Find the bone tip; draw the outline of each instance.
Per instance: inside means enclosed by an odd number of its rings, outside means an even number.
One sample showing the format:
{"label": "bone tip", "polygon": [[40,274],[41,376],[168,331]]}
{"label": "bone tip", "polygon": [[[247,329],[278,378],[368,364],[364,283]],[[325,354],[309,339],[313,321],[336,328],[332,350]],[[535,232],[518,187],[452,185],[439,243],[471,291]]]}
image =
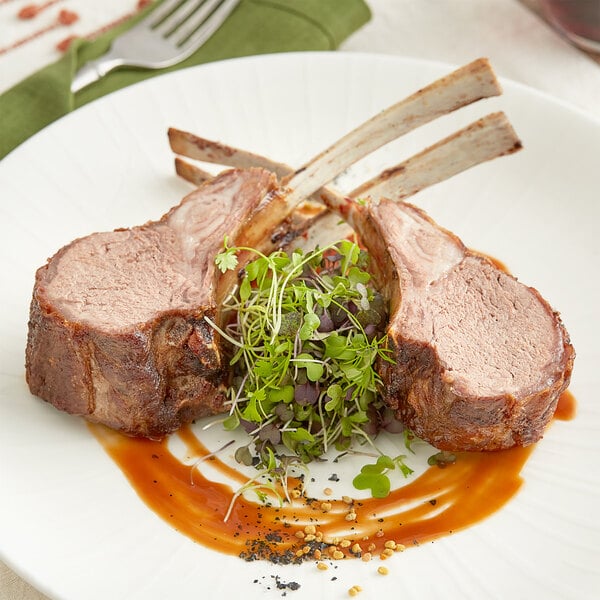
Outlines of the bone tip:
{"label": "bone tip", "polygon": [[519,151],[523,149],[523,144],[521,140],[517,138],[512,147],[508,152],[508,154],[512,154]]}
{"label": "bone tip", "polygon": [[177,140],[181,133],[178,129],[172,127],[168,127],[167,134],[170,148],[173,152],[177,152],[176,145]]}
{"label": "bone tip", "polygon": [[489,86],[489,95],[500,95],[504,92],[488,57],[481,57],[476,59],[465,67],[470,72],[486,79]]}
{"label": "bone tip", "polygon": [[472,72],[477,72],[486,73],[495,77],[495,72],[488,57],[480,57],[465,66],[465,70],[466,69]]}
{"label": "bone tip", "polygon": [[183,170],[185,169],[186,163],[180,157],[176,156],[174,160],[175,171],[177,175],[181,175]]}
{"label": "bone tip", "polygon": [[168,137],[170,140],[174,138],[183,133],[182,131],[176,128],[172,127],[168,127],[167,132]]}
{"label": "bone tip", "polygon": [[506,131],[508,138],[512,141],[512,145],[508,152],[510,154],[518,151],[523,148],[523,144],[507,116],[504,112],[500,111],[501,112],[493,113],[488,116],[497,121],[498,125]]}

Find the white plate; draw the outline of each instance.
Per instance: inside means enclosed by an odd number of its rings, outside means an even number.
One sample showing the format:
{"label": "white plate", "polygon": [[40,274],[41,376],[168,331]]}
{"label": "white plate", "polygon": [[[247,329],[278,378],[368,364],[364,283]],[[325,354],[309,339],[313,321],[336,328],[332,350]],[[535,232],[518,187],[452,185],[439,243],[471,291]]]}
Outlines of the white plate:
{"label": "white plate", "polygon": [[29,395],[22,376],[28,307],[35,269],[67,241],[90,232],[141,223],[165,213],[190,188],[174,176],[165,131],[170,124],[244,147],[296,165],[377,111],[450,70],[448,66],[392,57],[338,53],[265,56],[208,65],[154,79],[99,100],[52,125],[0,162],[3,276],[0,377],[0,558],[49,596],[62,600],[263,597],[274,573],[302,584],[291,598],[345,598],[350,585],[363,585],[362,598],[376,598],[393,591],[403,598],[591,598],[600,588],[600,562],[597,549],[600,536],[600,413],[597,400],[600,383],[599,305],[600,124],[562,104],[522,86],[506,82],[504,97],[479,103],[428,126],[366,160],[354,172],[354,178],[366,177],[490,111],[506,111],[526,146],[523,152],[482,166],[423,193],[415,199],[443,225],[459,234],[467,244],[503,260],[520,279],[537,287],[562,314],[578,353],[571,389],[579,402],[575,420],[554,423],[524,469],[525,486],[506,507],[476,527],[393,557],[388,578],[377,575],[374,566],[350,560],[323,574],[311,564],[291,568],[243,561],[206,550],[177,533],[147,509],[81,421],[58,412]]}

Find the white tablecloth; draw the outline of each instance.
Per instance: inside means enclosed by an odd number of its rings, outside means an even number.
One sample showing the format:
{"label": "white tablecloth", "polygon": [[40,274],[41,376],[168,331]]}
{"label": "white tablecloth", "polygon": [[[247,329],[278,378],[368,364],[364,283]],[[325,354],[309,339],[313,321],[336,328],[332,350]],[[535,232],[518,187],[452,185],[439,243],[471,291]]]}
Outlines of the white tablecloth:
{"label": "white tablecloth", "polygon": [[[499,75],[528,85],[562,99],[600,118],[600,65],[560,36],[540,17],[517,0],[368,0],[373,12],[372,21],[346,41],[341,49],[345,51],[367,51],[423,58],[455,64],[464,64],[478,56],[487,56]],[[529,5],[538,4],[527,0]]]}
{"label": "white tablecloth", "polygon": [[[528,85],[557,97],[600,119],[600,65],[588,56],[573,47],[550,28],[545,21],[517,0],[367,0],[373,11],[372,21],[345,42],[340,51],[374,52],[424,58],[456,64],[466,63],[479,56],[488,56],[499,75]],[[16,16],[21,7],[31,4],[30,0],[0,0],[0,93],[36,69],[57,59],[61,55],[54,46],[71,33],[92,31],[136,9],[136,1],[106,0],[97,3],[90,0],[64,0],[47,9],[32,21],[19,20]],[[0,563],[0,600],[39,600],[45,598]],[[60,8],[80,12],[81,18],[74,26],[56,28],[12,51],[1,53],[2,49],[53,22]],[[535,0],[525,0],[529,6]]]}

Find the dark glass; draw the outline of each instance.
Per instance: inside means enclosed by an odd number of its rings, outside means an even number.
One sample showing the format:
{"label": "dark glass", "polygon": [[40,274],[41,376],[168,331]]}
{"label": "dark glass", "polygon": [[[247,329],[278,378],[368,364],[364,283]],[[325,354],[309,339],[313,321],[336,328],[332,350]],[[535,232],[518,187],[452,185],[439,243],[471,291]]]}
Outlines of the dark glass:
{"label": "dark glass", "polygon": [[542,4],[547,17],[552,24],[572,41],[581,47],[594,52],[600,52],[600,0],[543,0]]}

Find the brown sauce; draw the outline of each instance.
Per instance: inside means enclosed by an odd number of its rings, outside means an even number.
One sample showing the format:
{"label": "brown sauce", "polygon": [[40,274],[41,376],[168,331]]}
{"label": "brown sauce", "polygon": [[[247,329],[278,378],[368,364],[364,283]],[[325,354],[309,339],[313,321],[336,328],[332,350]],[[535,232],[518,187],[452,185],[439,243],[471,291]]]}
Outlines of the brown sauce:
{"label": "brown sauce", "polygon": [[475,250],[471,250],[472,253],[486,259],[492,263],[497,269],[507,274],[511,274],[507,267],[505,263],[494,257],[488,254]]}
{"label": "brown sauce", "polygon": [[564,391],[560,396],[554,416],[555,419],[563,421],[568,421],[573,419],[576,414],[576,400],[572,393],[568,391]]}
{"label": "brown sauce", "polygon": [[[362,554],[353,545],[358,542],[363,553],[368,550],[375,556],[385,551],[385,543],[392,540],[405,546],[417,545],[447,535],[475,524],[497,511],[513,497],[522,485],[521,470],[535,446],[488,453],[459,453],[455,464],[442,468],[434,465],[409,484],[393,491],[387,498],[346,501],[326,498],[310,499],[303,496],[283,505],[266,506],[243,497],[237,498],[228,521],[224,520],[234,493],[230,486],[213,481],[172,454],[166,440],[154,441],[127,437],[97,425],[90,425],[91,430],[125,475],[140,497],[154,512],[178,531],[208,548],[248,559],[260,558],[280,562],[297,562],[310,558],[327,557],[326,551],[337,543],[337,550],[349,556]],[[212,467],[242,486],[246,477],[212,455],[188,426],[176,433],[186,446],[189,455],[209,460]],[[563,421],[575,415],[575,400],[568,391],[560,397],[555,417]],[[318,535],[308,543],[295,535],[307,525],[314,525]],[[351,546],[339,545],[341,539],[351,540]],[[331,503],[331,508],[325,512],[321,502]]]}

